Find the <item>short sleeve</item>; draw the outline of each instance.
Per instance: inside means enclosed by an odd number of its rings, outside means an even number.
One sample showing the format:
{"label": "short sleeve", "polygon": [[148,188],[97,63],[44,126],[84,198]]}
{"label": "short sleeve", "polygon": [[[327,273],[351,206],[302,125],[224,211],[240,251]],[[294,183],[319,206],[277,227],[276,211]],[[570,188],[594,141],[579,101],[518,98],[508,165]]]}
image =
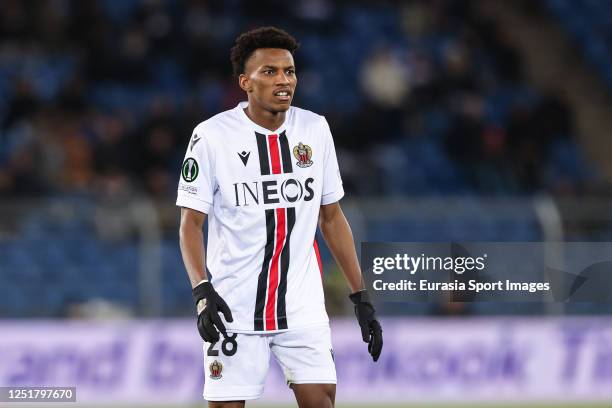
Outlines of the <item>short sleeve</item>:
{"label": "short sleeve", "polygon": [[178,206],[193,209],[208,214],[212,210],[216,179],[214,173],[214,156],[209,142],[203,134],[196,128],[192,137],[189,142],[183,163],[181,167],[181,172],[179,180],[176,204]]}
{"label": "short sleeve", "polygon": [[344,191],[332,135],[328,124],[325,118],[322,118],[323,133],[325,144],[325,149],[323,183],[321,205],[327,205],[339,201],[344,195]]}

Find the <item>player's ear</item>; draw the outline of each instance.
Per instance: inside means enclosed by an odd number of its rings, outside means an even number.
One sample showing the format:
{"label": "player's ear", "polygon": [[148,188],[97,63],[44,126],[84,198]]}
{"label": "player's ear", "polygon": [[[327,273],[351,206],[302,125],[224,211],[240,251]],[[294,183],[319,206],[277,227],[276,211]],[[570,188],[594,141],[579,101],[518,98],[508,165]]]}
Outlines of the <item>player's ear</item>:
{"label": "player's ear", "polygon": [[243,73],[242,75],[241,73],[238,79],[239,85],[245,92],[250,92],[251,90],[251,84],[249,79],[248,76]]}

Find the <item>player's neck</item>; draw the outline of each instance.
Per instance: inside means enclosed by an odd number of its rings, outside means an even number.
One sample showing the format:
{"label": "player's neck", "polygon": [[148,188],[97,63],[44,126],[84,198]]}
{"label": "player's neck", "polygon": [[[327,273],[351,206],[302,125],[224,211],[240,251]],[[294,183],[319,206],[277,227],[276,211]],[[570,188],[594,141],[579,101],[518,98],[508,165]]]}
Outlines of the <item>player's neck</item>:
{"label": "player's neck", "polygon": [[272,112],[254,107],[254,104],[249,103],[249,105],[244,110],[244,111],[251,121],[264,128],[273,132],[274,131],[281,127],[285,120],[286,112]]}

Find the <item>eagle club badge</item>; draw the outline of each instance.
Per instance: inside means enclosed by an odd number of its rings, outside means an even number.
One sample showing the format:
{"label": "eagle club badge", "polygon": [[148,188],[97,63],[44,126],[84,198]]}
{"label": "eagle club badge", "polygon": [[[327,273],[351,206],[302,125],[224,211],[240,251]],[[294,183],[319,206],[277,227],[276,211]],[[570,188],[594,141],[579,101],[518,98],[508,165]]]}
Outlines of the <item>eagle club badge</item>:
{"label": "eagle club badge", "polygon": [[222,363],[221,363],[216,360],[209,365],[210,374],[210,378],[216,380],[221,378],[222,376],[221,372],[222,372],[223,367]]}
{"label": "eagle club badge", "polygon": [[305,168],[311,166],[313,163],[311,159],[312,155],[312,151],[311,147],[300,142],[298,145],[293,148],[293,153],[295,157],[298,161],[296,162],[297,166],[301,168]]}

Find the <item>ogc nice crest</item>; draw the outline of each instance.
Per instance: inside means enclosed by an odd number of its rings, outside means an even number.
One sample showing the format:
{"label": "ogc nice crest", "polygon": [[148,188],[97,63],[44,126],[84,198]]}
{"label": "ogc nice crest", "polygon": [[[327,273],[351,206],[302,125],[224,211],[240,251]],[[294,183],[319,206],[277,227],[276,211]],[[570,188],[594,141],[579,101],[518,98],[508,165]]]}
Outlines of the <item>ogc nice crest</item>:
{"label": "ogc nice crest", "polygon": [[312,155],[312,151],[311,146],[305,145],[300,142],[298,145],[293,148],[293,153],[298,162],[296,163],[299,168],[305,168],[311,166],[313,163],[311,159]]}
{"label": "ogc nice crest", "polygon": [[209,365],[210,377],[211,379],[215,379],[216,380],[221,378],[222,376],[221,372],[222,372],[223,367],[222,363],[221,363],[216,360]]}

